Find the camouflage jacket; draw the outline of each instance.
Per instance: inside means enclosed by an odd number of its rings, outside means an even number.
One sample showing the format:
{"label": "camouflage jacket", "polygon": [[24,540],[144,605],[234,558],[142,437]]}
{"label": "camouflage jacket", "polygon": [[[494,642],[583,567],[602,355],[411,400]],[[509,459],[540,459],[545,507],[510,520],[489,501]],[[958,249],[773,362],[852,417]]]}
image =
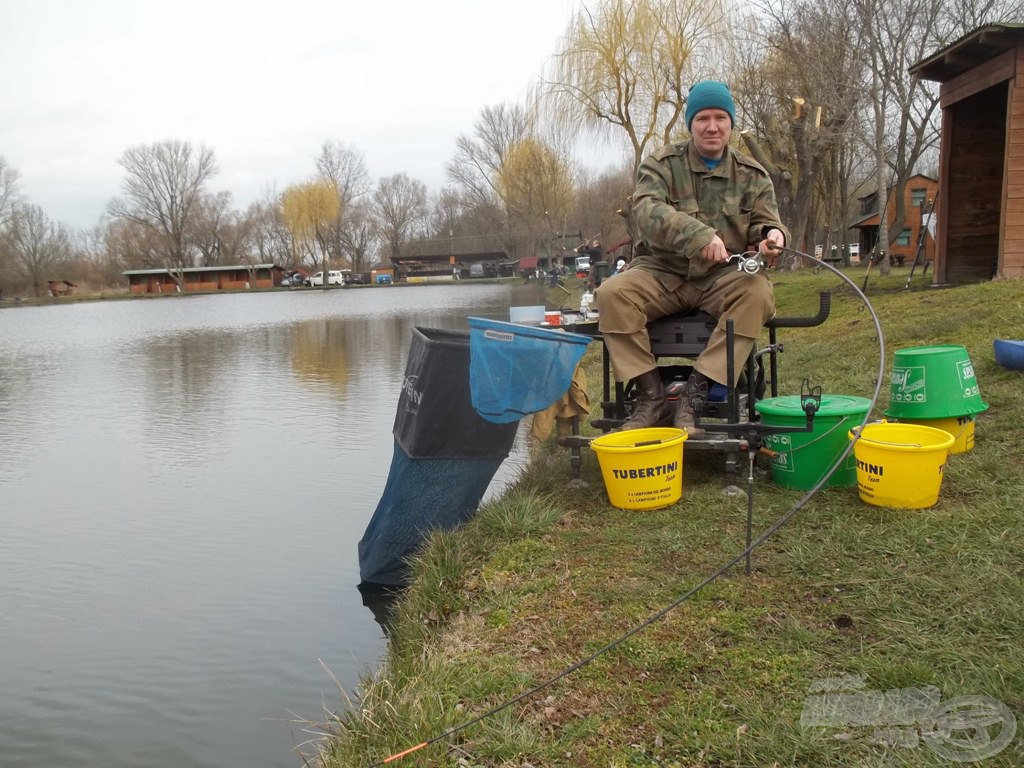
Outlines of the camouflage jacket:
{"label": "camouflage jacket", "polygon": [[717,232],[731,254],[738,254],[755,248],[770,228],[779,228],[790,243],[790,233],[781,223],[772,182],[763,167],[751,158],[729,147],[718,165],[712,171],[707,168],[691,142],[666,145],[646,158],[639,168],[637,183],[632,199],[632,212],[637,238],[638,254],[630,267],[673,273],[704,287],[735,265],[710,263],[699,256]]}

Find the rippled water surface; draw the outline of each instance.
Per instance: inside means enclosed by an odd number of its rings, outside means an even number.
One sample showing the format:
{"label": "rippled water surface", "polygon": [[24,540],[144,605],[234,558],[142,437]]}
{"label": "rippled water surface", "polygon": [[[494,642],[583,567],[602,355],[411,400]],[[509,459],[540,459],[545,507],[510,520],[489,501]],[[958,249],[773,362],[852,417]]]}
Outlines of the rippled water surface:
{"label": "rippled water surface", "polygon": [[[385,486],[393,448],[391,429],[413,326],[464,329],[471,314],[507,319],[509,304],[538,304],[537,297],[516,298],[506,286],[460,285],[275,292],[82,303],[0,310],[0,765],[93,768],[245,766],[255,768],[302,765],[294,746],[310,738],[299,719],[315,720],[343,699],[327,670],[349,689],[385,652],[383,632],[359,597],[356,546]],[[520,441],[492,484],[493,493],[523,462]]]}

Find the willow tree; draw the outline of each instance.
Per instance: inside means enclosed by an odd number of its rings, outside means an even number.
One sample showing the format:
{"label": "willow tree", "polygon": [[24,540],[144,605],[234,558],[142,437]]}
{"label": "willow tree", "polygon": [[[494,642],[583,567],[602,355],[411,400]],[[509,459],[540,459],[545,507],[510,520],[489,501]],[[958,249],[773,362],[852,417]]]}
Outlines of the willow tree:
{"label": "willow tree", "polygon": [[599,0],[592,8],[584,7],[573,17],[544,77],[538,83],[536,97],[541,112],[561,126],[575,131],[586,130],[616,141],[625,139],[632,149],[634,169],[650,151],[672,140],[685,129],[684,114],[689,87],[701,72],[721,75],[708,69],[710,60],[730,39],[727,11],[728,0]]}
{"label": "willow tree", "polygon": [[551,221],[563,221],[572,207],[573,195],[573,184],[571,171],[563,156],[546,143],[535,137],[527,137],[511,146],[496,177],[496,188],[508,211],[513,229],[523,232],[528,253],[536,254],[541,233],[551,235]]}
{"label": "willow tree", "polygon": [[323,288],[327,288],[329,284],[327,277],[332,228],[337,220],[339,208],[339,199],[334,185],[328,181],[320,180],[289,186],[281,196],[281,211],[282,217],[291,234],[295,246],[309,256],[313,265],[320,263],[324,273]]}

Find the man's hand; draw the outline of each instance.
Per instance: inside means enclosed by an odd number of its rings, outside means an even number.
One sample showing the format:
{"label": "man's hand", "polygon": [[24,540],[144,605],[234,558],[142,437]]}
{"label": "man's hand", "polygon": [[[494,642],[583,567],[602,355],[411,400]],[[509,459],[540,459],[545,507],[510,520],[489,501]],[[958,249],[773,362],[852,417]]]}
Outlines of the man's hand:
{"label": "man's hand", "polygon": [[785,245],[785,239],[783,234],[778,228],[773,228],[768,231],[765,238],[759,245],[759,252],[764,256],[770,258],[776,258],[781,252],[781,247]]}
{"label": "man's hand", "polygon": [[718,263],[726,261],[731,257],[722,239],[716,234],[710,243],[701,250],[700,256],[704,259]]}

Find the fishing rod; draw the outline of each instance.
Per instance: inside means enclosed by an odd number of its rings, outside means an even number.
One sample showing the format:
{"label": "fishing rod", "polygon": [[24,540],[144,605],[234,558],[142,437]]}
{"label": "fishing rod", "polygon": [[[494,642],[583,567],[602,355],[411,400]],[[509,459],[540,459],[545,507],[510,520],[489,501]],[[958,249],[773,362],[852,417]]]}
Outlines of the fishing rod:
{"label": "fishing rod", "polygon": [[[752,539],[743,550],[724,563],[690,589],[634,627],[589,655],[577,661],[552,677],[472,718],[445,730],[435,736],[369,765],[367,768],[379,768],[425,748],[443,741],[533,696],[591,663],[607,652],[619,646],[665,616],[718,579],[741,562],[785,525],[821,490],[831,477],[845,462],[854,445],[852,439],[834,463],[810,490],[757,537]],[[858,436],[868,422],[879,397],[882,385],[886,355],[884,337],[878,316],[864,292],[840,270],[800,250],[778,245],[775,249],[805,259],[817,270],[824,268],[832,272],[848,284],[870,313],[876,331],[879,344],[879,358],[873,395],[863,421],[853,432]],[[739,269],[743,270],[745,261],[741,261]],[[748,258],[740,254],[739,259]]]}

